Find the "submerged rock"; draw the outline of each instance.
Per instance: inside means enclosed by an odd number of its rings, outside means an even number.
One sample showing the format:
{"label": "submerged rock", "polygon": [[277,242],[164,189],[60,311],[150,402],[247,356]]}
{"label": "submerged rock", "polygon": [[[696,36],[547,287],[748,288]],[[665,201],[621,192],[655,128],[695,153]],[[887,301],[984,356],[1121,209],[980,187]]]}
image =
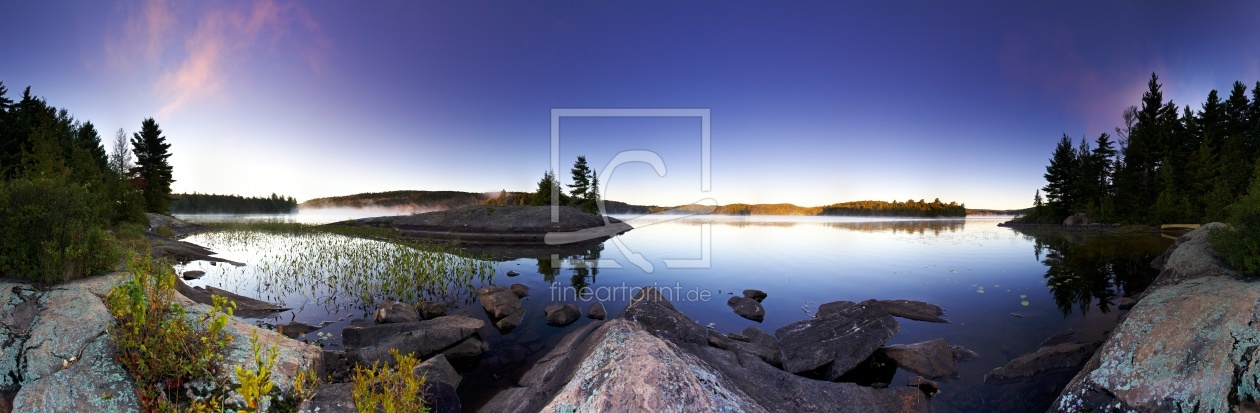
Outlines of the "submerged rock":
{"label": "submerged rock", "polygon": [[782,349],[784,370],[793,373],[803,373],[826,367],[825,378],[835,380],[851,370],[878,350],[899,328],[895,319],[875,300],[868,300],[861,303],[842,301],[823,304],[819,308],[817,317],[796,322],[778,329],[775,334]]}
{"label": "submerged rock", "polygon": [[1086,363],[1101,343],[1093,343],[1065,343],[1041,348],[1034,352],[1020,356],[1012,360],[1005,365],[995,369],[984,376],[984,383],[992,385],[1008,384],[1033,380],[1043,374],[1078,370]]}
{"label": "submerged rock", "polygon": [[[926,398],[918,389],[905,387],[879,390],[850,383],[819,381],[791,374],[775,368],[754,355],[712,347],[705,338],[705,329],[677,311],[652,288],[640,292],[622,314],[608,322],[596,321],[573,331],[526,373],[515,388],[498,393],[481,411],[735,411],[758,412],[783,411],[812,412],[828,411],[851,412],[912,412],[929,410]],[[750,344],[727,339],[731,343]]]}
{"label": "submerged rock", "polygon": [[747,289],[742,292],[743,297],[755,300],[759,303],[763,301],[768,295],[764,292],[759,290],[753,289]]}
{"label": "submerged rock", "polygon": [[606,312],[602,303],[598,301],[592,303],[587,312],[587,317],[592,319],[603,320],[606,318]]}
{"label": "submerged rock", "polygon": [[507,287],[503,286],[486,286],[477,290],[478,297],[481,304],[491,319],[496,320],[506,317],[516,312],[521,309],[520,298]]}
{"label": "submerged rock", "polygon": [[756,300],[744,297],[731,297],[727,303],[734,311],[738,315],[744,318],[755,321],[760,322],[764,320],[765,311],[761,304]]}
{"label": "submerged rock", "polygon": [[903,300],[880,300],[879,303],[889,314],[898,317],[912,320],[939,323],[949,323],[949,321],[942,317],[945,313],[944,309],[937,305],[919,301]]}
{"label": "submerged rock", "polygon": [[294,322],[276,326],[278,332],[287,337],[295,339],[320,328],[319,327],[299,322]]}
{"label": "submerged rock", "polygon": [[557,303],[547,306],[544,310],[546,314],[547,324],[555,326],[566,326],[577,320],[581,315],[580,309],[574,304],[563,304]]}
{"label": "submerged rock", "polygon": [[515,312],[499,320],[495,321],[495,325],[502,333],[507,333],[519,326],[520,326],[523,321],[526,310],[523,307]]}
{"label": "submerged rock", "polygon": [[892,345],[882,348],[881,352],[892,360],[900,367],[931,379],[948,378],[955,378],[958,374],[953,350],[947,341],[943,339],[910,344]]}

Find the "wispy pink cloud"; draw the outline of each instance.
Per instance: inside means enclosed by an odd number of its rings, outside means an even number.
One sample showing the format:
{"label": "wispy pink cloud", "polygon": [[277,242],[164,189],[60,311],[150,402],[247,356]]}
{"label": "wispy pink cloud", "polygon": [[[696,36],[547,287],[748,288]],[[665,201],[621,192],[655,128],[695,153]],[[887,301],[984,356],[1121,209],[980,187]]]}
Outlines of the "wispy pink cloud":
{"label": "wispy pink cloud", "polygon": [[[174,10],[166,0],[149,0],[124,23],[122,34],[106,42],[106,52],[116,67],[128,68],[130,59],[142,58],[146,64],[159,67],[153,87],[163,103],[156,116],[165,117],[196,101],[223,96],[224,90],[229,90],[234,68],[245,67],[280,50],[295,49],[298,54],[305,55],[312,70],[319,71],[327,45],[316,22],[300,4],[267,0],[237,5],[215,5],[203,10]],[[183,6],[197,7],[201,4],[179,4]],[[180,31],[181,26],[192,29]]]}

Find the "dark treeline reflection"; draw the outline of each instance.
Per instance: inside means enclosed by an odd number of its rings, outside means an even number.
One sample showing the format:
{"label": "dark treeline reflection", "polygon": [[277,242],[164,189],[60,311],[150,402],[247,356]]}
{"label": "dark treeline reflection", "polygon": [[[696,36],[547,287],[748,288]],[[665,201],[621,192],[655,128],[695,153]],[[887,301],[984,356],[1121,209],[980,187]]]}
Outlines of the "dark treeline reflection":
{"label": "dark treeline reflection", "polygon": [[1083,315],[1095,307],[1104,314],[1114,309],[1119,298],[1140,293],[1152,282],[1159,272],[1150,266],[1151,261],[1165,251],[1172,241],[1154,234],[1104,235],[1049,230],[1021,229],[1020,233],[1034,242],[1034,254],[1047,268],[1044,276],[1058,307],[1065,317],[1077,309]]}
{"label": "dark treeline reflection", "polygon": [[953,233],[963,230],[965,226],[965,219],[949,219],[947,220],[916,220],[894,221],[850,222],[827,222],[823,225],[832,228],[863,232],[883,232],[915,234],[923,235],[928,234],[939,235],[943,232]]}
{"label": "dark treeline reflection", "polygon": [[571,251],[563,255],[558,254],[541,256],[537,257],[537,267],[538,273],[542,274],[546,283],[550,284],[554,283],[563,270],[568,270],[570,274],[570,284],[577,292],[583,296],[590,294],[589,286],[594,283],[599,272],[599,262],[603,248],[603,244],[599,244],[592,247],[576,253]]}

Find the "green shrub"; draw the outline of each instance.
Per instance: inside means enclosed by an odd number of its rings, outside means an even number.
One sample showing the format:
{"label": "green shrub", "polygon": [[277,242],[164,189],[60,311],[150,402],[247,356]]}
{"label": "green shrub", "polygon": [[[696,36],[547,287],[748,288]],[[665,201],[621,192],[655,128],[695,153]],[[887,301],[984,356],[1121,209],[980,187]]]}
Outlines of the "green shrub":
{"label": "green shrub", "polygon": [[1249,275],[1260,275],[1260,163],[1257,163],[1251,186],[1247,195],[1226,208],[1230,227],[1218,230],[1212,233],[1213,246],[1226,262],[1239,271]]}
{"label": "green shrub", "polygon": [[107,222],[107,210],[97,194],[84,187],[55,178],[22,178],[0,184],[0,275],[52,283],[58,283],[89,275],[103,273],[113,268],[118,256],[117,248],[104,229]]}
{"label": "green shrub", "polygon": [[[183,405],[192,410],[213,410],[220,405],[222,396],[197,399],[185,398],[184,384],[199,380],[214,382],[222,360],[222,350],[232,339],[224,330],[234,309],[234,304],[216,295],[210,312],[196,319],[190,319],[184,309],[174,301],[176,277],[170,266],[156,265],[147,257],[128,259],[131,277],[121,283],[108,294],[105,301],[116,322],[109,332],[115,346],[115,359],[134,378],[138,388],[137,392],[146,411],[164,411],[179,410]],[[224,388],[223,383],[215,383],[214,389]]]}

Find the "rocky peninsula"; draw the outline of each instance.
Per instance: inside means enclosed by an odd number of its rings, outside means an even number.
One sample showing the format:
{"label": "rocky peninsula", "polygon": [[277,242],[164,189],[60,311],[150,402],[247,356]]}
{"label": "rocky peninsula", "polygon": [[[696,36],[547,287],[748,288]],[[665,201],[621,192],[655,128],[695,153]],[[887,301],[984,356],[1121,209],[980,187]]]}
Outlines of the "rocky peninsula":
{"label": "rocky peninsula", "polygon": [[[614,218],[587,213],[571,207],[472,205],[454,209],[410,215],[376,217],[338,222],[331,225],[391,228],[408,237],[435,240],[456,240],[463,244],[509,245],[514,244],[537,245],[553,245],[598,242],[632,229],[630,225]],[[553,221],[553,210],[558,219]]]}

